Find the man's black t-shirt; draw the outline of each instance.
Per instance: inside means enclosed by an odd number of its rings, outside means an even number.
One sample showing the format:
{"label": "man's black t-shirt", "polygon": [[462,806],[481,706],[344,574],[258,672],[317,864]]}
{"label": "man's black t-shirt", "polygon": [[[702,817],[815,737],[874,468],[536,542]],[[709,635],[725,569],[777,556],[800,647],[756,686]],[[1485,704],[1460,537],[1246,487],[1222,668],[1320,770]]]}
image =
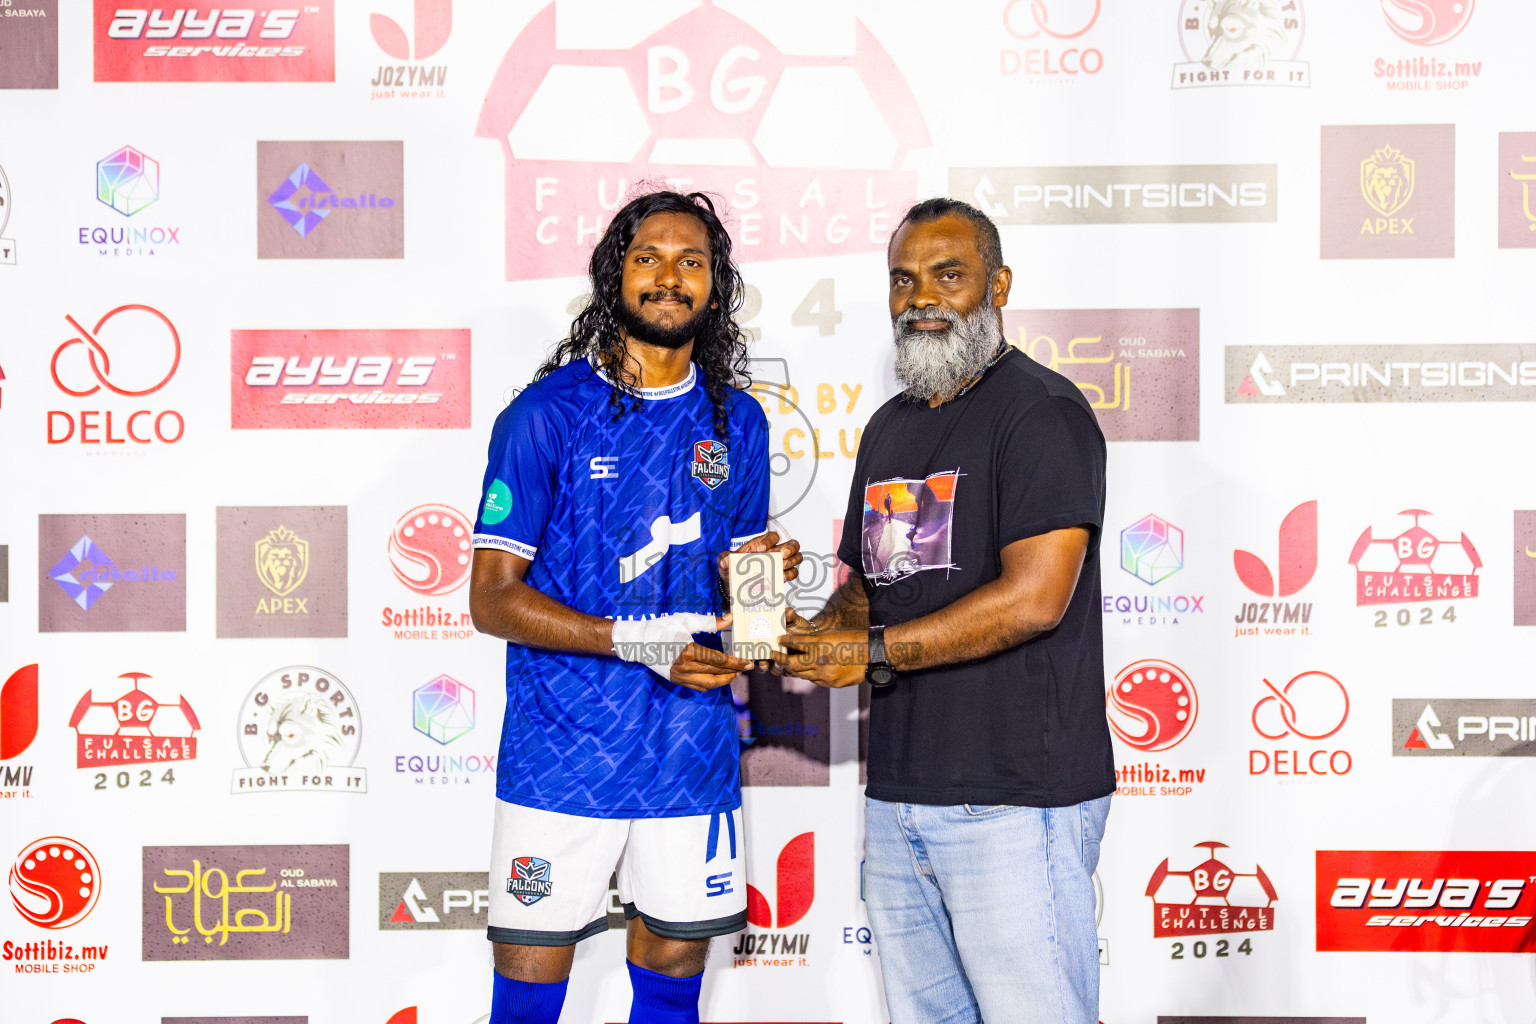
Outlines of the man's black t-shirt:
{"label": "man's black t-shirt", "polygon": [[862,572],[873,624],[898,624],[935,612],[1001,575],[1000,549],[1013,542],[1062,528],[1086,525],[1092,533],[1075,592],[1057,629],[982,660],[904,673],[894,686],[872,691],[867,795],[880,800],[929,804],[997,804],[1065,806],[1113,793],[1116,779],[1105,710],[1099,547],[1105,499],[1106,444],[1090,407],[1074,383],[1010,348],[968,392],[936,408],[898,396],[877,410],[863,434],[838,556]]}

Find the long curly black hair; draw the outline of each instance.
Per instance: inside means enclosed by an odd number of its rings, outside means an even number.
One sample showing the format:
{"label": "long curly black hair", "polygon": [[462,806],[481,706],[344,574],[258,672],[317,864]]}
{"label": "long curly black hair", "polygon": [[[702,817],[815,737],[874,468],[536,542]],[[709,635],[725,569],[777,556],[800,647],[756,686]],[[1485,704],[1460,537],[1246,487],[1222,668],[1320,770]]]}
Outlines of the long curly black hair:
{"label": "long curly black hair", "polygon": [[702,372],[704,387],[713,404],[715,434],[723,440],[727,432],[726,390],[748,385],[746,337],[734,320],[745,300],[746,286],[731,256],[731,240],[709,197],[701,192],[657,191],[638,196],[619,210],[595,248],[588,267],[593,291],[590,303],[577,315],[566,338],[559,342],[534,377],[540,379],[572,361],[594,358],[608,380],[614,383],[610,401],[616,419],[628,408],[640,408],[636,375],[625,368],[619,309],[623,299],[621,287],[626,252],[642,223],[652,215],[678,212],[695,217],[705,226],[709,242],[712,285],[711,304],[694,339],[691,357]]}

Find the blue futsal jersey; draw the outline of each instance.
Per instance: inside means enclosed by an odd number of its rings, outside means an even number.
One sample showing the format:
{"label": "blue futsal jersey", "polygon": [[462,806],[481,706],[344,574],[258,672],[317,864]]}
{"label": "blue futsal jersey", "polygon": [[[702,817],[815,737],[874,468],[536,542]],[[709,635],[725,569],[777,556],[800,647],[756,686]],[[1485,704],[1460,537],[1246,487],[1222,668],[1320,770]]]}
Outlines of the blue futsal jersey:
{"label": "blue futsal jersey", "polygon": [[[576,361],[530,385],[496,418],[473,545],[505,550],[531,560],[527,584],[579,612],[612,618],[724,612],[717,586],[717,556],[764,531],[768,507],[767,420],[756,400],[735,388],[727,391],[728,431],[724,440],[715,438],[712,404],[692,363],[687,379],[666,388],[642,389],[640,406],[615,419],[607,381],[585,361]],[[740,807],[739,747],[729,687],[702,693],[671,683],[643,665],[605,656],[538,650],[509,642],[506,655],[507,701],[500,751],[497,796],[514,804],[582,816],[612,818],[690,816]],[[695,637],[718,648],[714,634]]]}

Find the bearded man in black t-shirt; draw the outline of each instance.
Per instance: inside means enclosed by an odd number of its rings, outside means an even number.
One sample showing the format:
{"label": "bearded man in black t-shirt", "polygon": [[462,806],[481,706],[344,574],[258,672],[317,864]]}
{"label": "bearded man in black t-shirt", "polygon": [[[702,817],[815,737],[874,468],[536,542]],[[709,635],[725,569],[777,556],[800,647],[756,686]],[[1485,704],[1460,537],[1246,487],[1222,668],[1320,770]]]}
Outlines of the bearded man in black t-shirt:
{"label": "bearded man in black t-shirt", "polygon": [[960,201],[933,198],[910,209],[889,244],[889,298],[896,344],[896,374],[905,391],[878,409],[863,433],[838,557],[854,571],[810,622],[793,613],[774,670],[832,687],[872,683],[866,801],[866,893],[892,1024],[980,1021],[990,1024],[1095,1024],[1099,975],[1092,877],[1116,779],[1104,706],[1099,547],[1105,497],[1105,441],[1089,405],[1075,384],[1004,343],[1000,314],[1012,286],[996,228],[983,213]]}

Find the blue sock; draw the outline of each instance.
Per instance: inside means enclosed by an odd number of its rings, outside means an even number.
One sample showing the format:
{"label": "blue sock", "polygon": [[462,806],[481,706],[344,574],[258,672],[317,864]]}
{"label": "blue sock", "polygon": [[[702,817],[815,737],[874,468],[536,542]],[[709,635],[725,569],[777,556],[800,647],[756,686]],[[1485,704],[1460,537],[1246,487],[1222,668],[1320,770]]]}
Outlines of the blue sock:
{"label": "blue sock", "polygon": [[699,1003],[703,973],[691,977],[675,978],[650,971],[626,960],[632,984],[633,998],[629,1024],[699,1024]]}
{"label": "blue sock", "polygon": [[489,1024],[557,1024],[566,993],[569,978],[556,983],[531,983],[514,980],[494,972],[492,1011]]}

